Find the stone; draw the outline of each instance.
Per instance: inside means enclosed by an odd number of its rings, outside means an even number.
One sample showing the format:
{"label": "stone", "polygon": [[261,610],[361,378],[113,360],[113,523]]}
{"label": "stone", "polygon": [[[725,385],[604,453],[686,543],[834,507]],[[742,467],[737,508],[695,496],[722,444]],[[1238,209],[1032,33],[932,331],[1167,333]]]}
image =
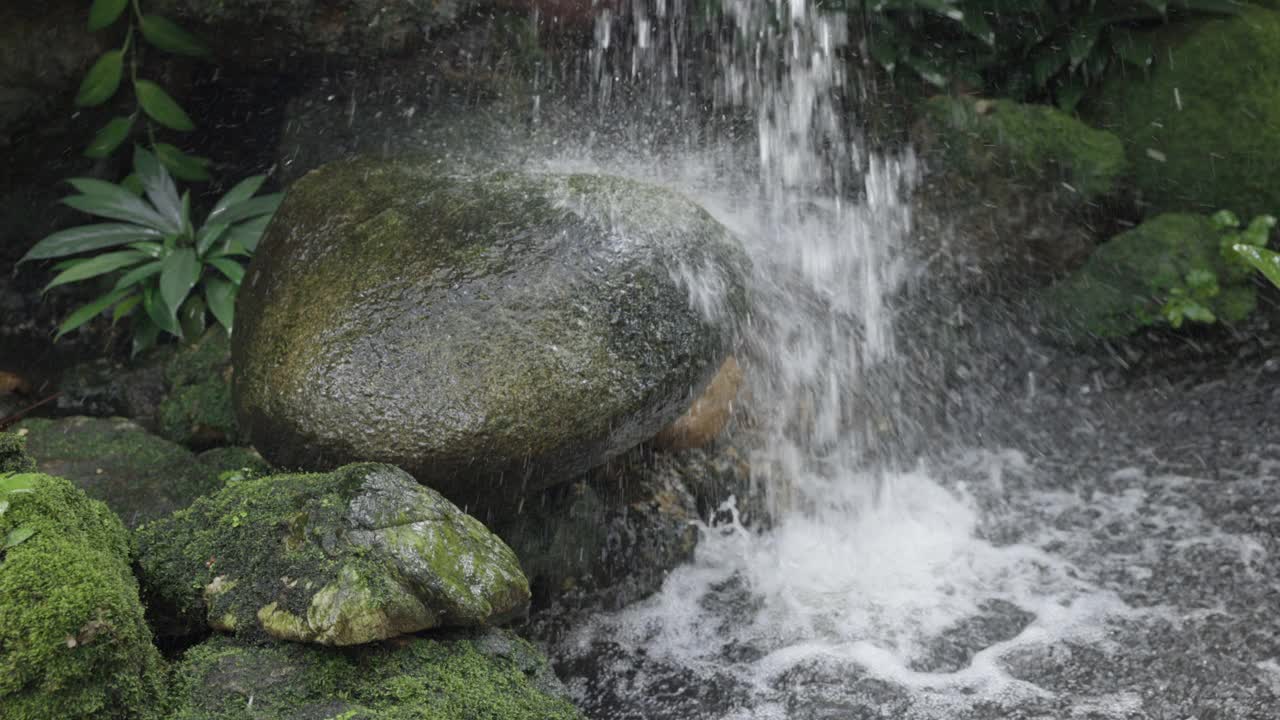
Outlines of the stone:
{"label": "stone", "polygon": [[137,583],[130,569],[128,538],[125,529],[105,504],[91,499],[65,479],[32,473],[0,476],[0,547],[20,533],[28,537],[0,550],[0,716],[14,720],[126,720],[162,717],[155,709],[163,699],[164,665],[145,620]]}
{"label": "stone", "polygon": [[1048,290],[1044,295],[1046,311],[1074,336],[1123,337],[1143,327],[1165,323],[1160,313],[1173,288],[1183,286],[1188,273],[1199,268],[1212,270],[1220,287],[1218,294],[1205,302],[1218,320],[1236,323],[1252,312],[1256,304],[1256,293],[1251,270],[1242,263],[1228,263],[1219,249],[1220,235],[1209,217],[1191,214],[1164,214],[1151,219],[1101,245],[1080,270]]}
{"label": "stone", "polygon": [[171,720],[327,720],[337,718],[399,720],[579,720],[581,716],[537,649],[507,630],[485,629],[436,633],[357,648],[340,653],[326,648],[293,644],[251,645],[236,639],[216,636],[187,650],[176,670],[175,705]]}
{"label": "stone", "polygon": [[148,520],[157,519],[188,505],[198,497],[213,492],[222,486],[221,473],[249,466],[260,471],[266,468],[259,457],[255,463],[245,453],[252,453],[244,448],[200,459],[186,448],[152,434],[134,422],[124,418],[76,417],[58,419],[32,418],[21,422],[14,428],[26,434],[29,453],[34,457],[41,472],[67,478],[94,498],[107,503],[130,528]]}
{"label": "stone", "polygon": [[571,478],[652,437],[696,398],[734,346],[746,306],[745,278],[749,262],[733,237],[702,208],[670,191],[608,176],[462,172],[431,160],[383,161],[360,159],[327,165],[294,184],[261,243],[241,290],[233,350],[233,393],[239,424],[268,461],[280,466],[324,469],[357,459],[401,466],[457,502],[485,515],[514,505],[529,494]]}
{"label": "stone", "polygon": [[1125,141],[1133,166],[1133,181],[1148,218],[1164,212],[1197,212],[1209,214],[1226,208],[1245,218],[1261,214],[1280,214],[1280,156],[1274,151],[1280,141],[1280,88],[1272,79],[1280,73],[1280,11],[1249,6],[1234,17],[1204,21],[1190,31],[1172,28],[1156,32],[1145,40],[1158,48],[1151,71],[1117,74],[1108,80],[1091,113],[1101,125],[1116,132]]}
{"label": "stone", "polygon": [[687,411],[655,436],[653,443],[655,448],[666,450],[684,450],[703,447],[714,441],[724,430],[732,417],[733,409],[743,378],[742,370],[734,357],[730,356],[722,365],[704,392]]}
{"label": "stone", "polygon": [[1116,136],[1090,127],[1071,116],[1047,106],[1025,105],[1006,100],[978,100],[971,98],[935,97],[924,103],[922,117],[912,135],[926,167],[923,180],[913,199],[916,226],[913,235],[913,251],[921,260],[932,285],[944,280],[963,287],[1023,284],[1063,275],[1081,264],[1095,245],[1091,223],[1094,206],[1119,192],[1128,163],[1122,143]]}
{"label": "stone", "polygon": [[529,597],[528,584],[512,551],[477,521],[396,467],[371,463],[350,465],[328,474],[295,474],[229,481],[224,489],[136,532],[138,563],[149,601],[178,622],[165,622],[166,627],[208,627],[252,638],[266,637],[327,645],[356,645],[441,626],[471,626],[502,622],[524,615]]}

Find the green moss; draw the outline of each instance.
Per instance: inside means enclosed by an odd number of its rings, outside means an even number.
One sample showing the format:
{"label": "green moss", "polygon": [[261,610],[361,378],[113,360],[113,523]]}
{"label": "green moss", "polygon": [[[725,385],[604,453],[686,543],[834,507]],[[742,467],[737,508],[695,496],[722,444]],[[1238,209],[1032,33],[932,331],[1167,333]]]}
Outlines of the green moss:
{"label": "green moss", "polygon": [[177,673],[179,704],[174,720],[296,720],[302,718],[360,718],[364,720],[572,720],[582,717],[563,694],[541,655],[526,642],[508,632],[492,631],[480,633],[456,633],[339,651],[288,644],[265,647],[246,646],[229,639],[215,638],[188,651]]}
{"label": "green moss", "polygon": [[165,515],[220,487],[219,469],[200,464],[188,449],[149,433],[131,421],[120,418],[96,418],[74,417],[55,420],[36,418],[23,421],[17,427],[28,432],[28,447],[41,472],[68,478],[96,499],[104,501],[130,526]]}
{"label": "green moss", "polygon": [[138,559],[148,600],[176,633],[189,632],[206,624],[243,635],[342,645],[362,643],[445,624],[479,624],[524,607],[529,591],[513,553],[475,521],[398,469],[380,464],[351,465],[329,474],[297,474],[229,481],[224,489],[167,518],[141,527],[135,535]]}
{"label": "green moss", "polygon": [[9,472],[30,472],[35,470],[35,461],[26,453],[26,438],[16,433],[0,433],[0,473]]}
{"label": "green moss", "polygon": [[947,147],[949,162],[966,174],[977,176],[991,172],[1037,181],[1065,182],[1087,200],[1114,194],[1128,166],[1123,145],[1114,134],[1095,129],[1052,107],[1020,104],[1006,100],[985,100],[940,96],[926,102],[925,114]]}
{"label": "green moss", "polygon": [[160,705],[163,667],[144,620],[136,582],[129,568],[127,534],[117,518],[101,503],[90,499],[65,479],[33,474],[16,476],[30,481],[33,493],[8,493],[9,508],[0,518],[0,539],[19,526],[35,530],[30,538],[0,555],[0,714],[7,720],[26,720],[78,718],[119,719],[147,717]]}
{"label": "green moss", "polygon": [[1255,8],[1233,18],[1204,22],[1184,40],[1173,40],[1167,52],[1157,54],[1158,63],[1147,79],[1137,74],[1109,80],[1094,114],[1124,139],[1134,163],[1134,182],[1151,214],[1174,211],[1212,212],[1226,207],[1245,217],[1280,211],[1280,74],[1280,12]]}
{"label": "green moss", "polygon": [[1234,322],[1241,320],[1253,310],[1256,300],[1252,281],[1244,269],[1226,262],[1219,249],[1220,236],[1209,217],[1187,214],[1167,214],[1156,217],[1100,246],[1081,270],[1049,291],[1047,298],[1051,312],[1066,321],[1073,330],[1103,337],[1121,337],[1146,326],[1162,323],[1160,312],[1173,289],[1184,285],[1187,274],[1196,269],[1211,270],[1217,277],[1222,291],[1210,301],[1209,307],[1220,320]]}
{"label": "green moss", "polygon": [[239,437],[230,397],[230,346],[227,334],[220,327],[213,327],[198,339],[181,349],[165,364],[164,373],[168,390],[157,411],[158,434],[175,442],[199,448],[238,441]]}

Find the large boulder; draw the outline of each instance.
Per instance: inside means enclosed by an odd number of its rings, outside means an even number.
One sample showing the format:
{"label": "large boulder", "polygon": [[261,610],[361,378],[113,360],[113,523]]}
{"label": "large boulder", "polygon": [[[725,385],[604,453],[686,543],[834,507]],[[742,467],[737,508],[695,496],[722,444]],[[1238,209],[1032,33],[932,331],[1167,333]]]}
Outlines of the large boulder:
{"label": "large boulder", "polygon": [[330,720],[338,718],[373,720],[577,720],[581,718],[542,656],[531,645],[507,631],[489,630],[447,633],[363,647],[346,652],[295,644],[257,646],[218,636],[188,650],[175,672],[175,705],[170,720]]}
{"label": "large boulder", "polygon": [[440,626],[471,626],[510,619],[525,613],[530,590],[513,552],[480,523],[396,467],[358,463],[327,474],[280,475],[229,482],[224,489],[163,520],[143,526],[136,533],[138,562],[148,599],[158,612],[178,617],[174,627],[206,625],[242,635],[332,645],[361,644]]}
{"label": "large boulder", "polygon": [[915,249],[927,268],[931,283],[943,280],[963,286],[1024,283],[1058,275],[1079,266],[1095,245],[1090,221],[1095,206],[1117,193],[1128,166],[1122,142],[1113,134],[1091,128],[1053,107],[1019,104],[1011,101],[939,96],[927,101],[912,135],[925,163],[925,177],[914,198],[916,216]]}
{"label": "large boulder", "polygon": [[487,511],[572,477],[650,438],[685,409],[731,351],[745,306],[746,257],[729,233],[700,207],[673,192],[614,177],[491,172],[452,174],[438,162],[354,160],[327,165],[295,183],[263,240],[242,287],[233,346],[233,395],[240,424],[267,459],[277,465],[322,469],[357,459],[395,463],[456,501]]}
{"label": "large boulder", "polygon": [[1204,22],[1190,33],[1172,29],[1160,32],[1152,41],[1162,48],[1149,75],[1134,73],[1112,77],[1092,113],[1125,140],[1134,166],[1134,183],[1150,216],[1163,212],[1213,212],[1226,208],[1243,217],[1280,212],[1280,155],[1274,150],[1280,142],[1280,27],[1280,11],[1252,7],[1235,17]]}
{"label": "large boulder", "polygon": [[40,472],[67,478],[94,498],[106,502],[129,527],[164,516],[221,487],[223,473],[246,468],[259,474],[267,469],[261,458],[245,448],[227,449],[198,456],[181,446],[150,433],[132,421],[124,418],[95,418],[78,416],[59,419],[32,418],[19,423],[15,429],[26,437],[28,451],[36,460]]}
{"label": "large boulder", "polygon": [[33,474],[0,475],[0,717],[15,720],[74,719],[119,720],[161,716],[155,711],[163,690],[163,663],[146,626],[137,583],[130,569],[128,538],[122,525],[104,504],[91,499],[65,479]]}

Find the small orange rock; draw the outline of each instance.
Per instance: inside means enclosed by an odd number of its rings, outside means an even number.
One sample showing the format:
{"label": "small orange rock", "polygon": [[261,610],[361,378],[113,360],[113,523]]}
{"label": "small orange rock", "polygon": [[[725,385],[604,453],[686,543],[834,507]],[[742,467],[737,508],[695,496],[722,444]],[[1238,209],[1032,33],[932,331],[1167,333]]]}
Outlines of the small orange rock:
{"label": "small orange rock", "polygon": [[667,450],[682,450],[702,447],[710,443],[723,431],[731,416],[733,406],[743,379],[743,373],[734,356],[726,359],[705,391],[684,414],[661,431],[652,441],[655,448]]}
{"label": "small orange rock", "polygon": [[25,394],[29,393],[31,389],[29,383],[23,378],[15,373],[0,370],[0,395],[7,394]]}

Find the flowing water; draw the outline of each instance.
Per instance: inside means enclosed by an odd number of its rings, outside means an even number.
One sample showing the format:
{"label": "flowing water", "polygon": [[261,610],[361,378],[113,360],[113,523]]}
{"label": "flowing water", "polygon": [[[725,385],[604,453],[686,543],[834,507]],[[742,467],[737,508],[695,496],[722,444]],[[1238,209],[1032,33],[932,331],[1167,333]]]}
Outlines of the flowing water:
{"label": "flowing water", "polygon": [[[599,12],[589,64],[594,106],[611,130],[548,152],[547,167],[626,174],[676,187],[695,197],[744,241],[754,261],[754,314],[746,337],[754,476],[766,489],[773,522],[768,528],[738,515],[732,497],[703,532],[694,562],[673,572],[658,595],[618,612],[594,614],[552,644],[560,671],[589,715],[598,718],[1280,718],[1280,647],[1274,614],[1280,609],[1273,482],[1279,447],[1201,430],[1206,448],[1143,430],[1143,413],[1172,413],[1177,397],[1223,397],[1233,386],[1136,389],[1118,406],[1096,377],[1072,388],[1039,389],[1034,364],[1020,362],[1012,383],[972,374],[959,390],[930,385],[924,364],[946,353],[894,312],[914,275],[903,244],[911,229],[910,194],[920,171],[909,149],[887,157],[864,151],[845,107],[857,92],[846,72],[846,19],[802,1],[728,0],[720,17],[698,13],[679,0],[630,0]],[[1003,434],[961,426],[918,458],[901,452],[931,438],[902,442],[903,429],[931,427],[909,413],[945,394],[968,394]],[[748,117],[749,132],[710,140],[690,118],[700,113],[694,96],[710,97],[714,115]],[[992,355],[1025,341],[1015,311]],[[707,18],[719,24],[711,50],[692,41]],[[1273,392],[1256,413],[1280,409]]]}

